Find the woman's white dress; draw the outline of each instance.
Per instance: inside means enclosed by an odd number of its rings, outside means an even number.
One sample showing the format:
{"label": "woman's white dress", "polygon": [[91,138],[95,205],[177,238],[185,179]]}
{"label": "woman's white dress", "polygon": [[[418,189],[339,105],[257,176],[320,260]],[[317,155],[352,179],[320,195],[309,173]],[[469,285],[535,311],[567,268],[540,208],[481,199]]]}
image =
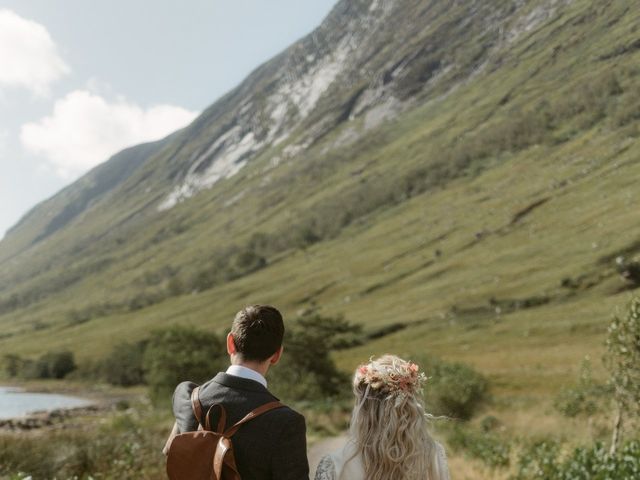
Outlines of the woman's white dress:
{"label": "woman's white dress", "polygon": [[[364,468],[360,456],[356,451],[355,445],[352,441],[348,440],[344,447],[322,458],[317,468],[315,476],[315,480],[366,480]],[[436,464],[440,477],[436,480],[450,480],[445,450],[442,445],[436,442]]]}

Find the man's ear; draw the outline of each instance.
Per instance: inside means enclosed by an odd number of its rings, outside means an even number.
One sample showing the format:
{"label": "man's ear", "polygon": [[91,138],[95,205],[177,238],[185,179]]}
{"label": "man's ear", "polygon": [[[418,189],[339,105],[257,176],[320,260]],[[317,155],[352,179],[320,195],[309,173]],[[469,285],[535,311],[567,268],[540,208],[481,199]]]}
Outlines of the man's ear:
{"label": "man's ear", "polygon": [[226,340],[226,344],[228,355],[232,355],[237,353],[237,351],[233,337],[231,333],[228,333]]}
{"label": "man's ear", "polygon": [[282,346],[270,357],[269,361],[271,365],[274,365],[278,363],[280,359],[283,352],[283,346]]}

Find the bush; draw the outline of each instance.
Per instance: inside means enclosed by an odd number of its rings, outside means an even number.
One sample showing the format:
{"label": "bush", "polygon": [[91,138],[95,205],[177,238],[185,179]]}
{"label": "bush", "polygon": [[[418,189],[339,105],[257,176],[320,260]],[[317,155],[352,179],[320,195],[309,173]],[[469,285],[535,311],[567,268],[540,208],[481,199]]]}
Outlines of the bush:
{"label": "bush", "polygon": [[233,259],[232,266],[233,264],[233,271],[235,275],[240,276],[254,272],[265,267],[267,263],[265,258],[259,255],[253,251],[248,249],[246,249],[239,252]]}
{"label": "bush", "polygon": [[512,480],[554,479],[558,479],[559,471],[558,459],[559,449],[558,442],[546,440],[533,443],[520,454],[518,461],[518,468],[517,473]]}
{"label": "bush", "polygon": [[493,431],[499,427],[501,423],[500,423],[499,419],[492,415],[488,415],[481,420],[480,427],[482,432],[487,433]]}
{"label": "bush", "polygon": [[618,273],[624,280],[628,282],[633,286],[640,286],[640,260],[634,258],[630,260],[627,260],[621,256],[616,259],[616,269]]}
{"label": "bush", "polygon": [[131,414],[122,412],[114,415],[109,414],[98,418],[83,418],[70,429],[48,429],[45,436],[39,434],[35,435],[0,433],[0,478],[19,479],[134,479],[147,480],[164,478],[163,457],[159,450],[168,434],[166,417],[161,417],[147,405],[139,405]]}
{"label": "bush", "polygon": [[610,373],[610,383],[613,387],[617,410],[612,436],[612,453],[616,448],[621,437],[623,417],[637,418],[640,414],[640,298],[633,298],[629,305],[628,310],[623,317],[614,316],[608,327],[608,334],[606,342],[607,349],[605,361]]}
{"label": "bush", "polygon": [[[265,257],[255,251],[263,246],[261,242],[267,238],[266,235],[258,240],[254,237],[244,246],[232,245],[215,251],[209,260],[204,262],[204,265],[198,270],[194,274],[187,283],[190,290],[195,291],[203,291],[223,283],[236,279],[254,272],[267,266],[267,261]],[[181,285],[180,291],[184,290],[184,286]]]}
{"label": "bush", "polygon": [[50,378],[61,379],[76,369],[76,366],[73,353],[69,351],[62,351],[60,352],[53,352],[47,353],[41,357],[38,361],[42,366],[43,370],[46,372],[44,378]]}
{"label": "bush", "polygon": [[174,390],[178,383],[189,380],[199,383],[206,381],[224,365],[226,357],[226,350],[222,340],[215,334],[190,327],[176,326],[153,332],[146,347],[143,358],[143,365],[151,399],[157,405],[161,405],[169,401]]}
{"label": "bush", "polygon": [[3,368],[7,376],[11,378],[19,375],[23,364],[23,360],[20,356],[13,354],[5,354],[3,357]]}
{"label": "bush", "polygon": [[[53,479],[112,480],[128,479],[151,480],[166,478],[164,465],[166,460],[160,450],[170,431],[173,419],[168,409],[158,410],[150,407],[147,402],[132,400],[120,405],[116,411],[105,411],[96,416],[74,416],[64,423],[65,428],[52,428],[37,432],[17,434],[0,430],[0,479],[25,479],[29,476],[35,480]],[[315,432],[327,435],[337,435],[347,429],[351,402],[340,402],[326,401],[301,410],[307,420],[308,432]]]}
{"label": "bush", "polygon": [[591,416],[597,412],[599,407],[599,402],[603,399],[608,399],[612,392],[611,386],[596,383],[592,377],[591,366],[589,360],[585,359],[582,363],[580,377],[576,385],[572,387],[562,390],[555,400],[554,405],[559,412],[565,416],[573,418],[579,415]]}
{"label": "bush", "polygon": [[498,467],[504,467],[509,465],[510,446],[495,434],[475,432],[467,427],[463,427],[456,425],[451,433],[448,437],[448,442],[451,447],[457,450],[463,450],[469,455],[482,461],[487,465],[493,468]]}
{"label": "bush", "polygon": [[361,329],[359,325],[352,324],[340,317],[326,317],[312,311],[298,318],[286,332],[284,341],[285,349],[281,364],[270,372],[271,382],[274,386],[274,391],[280,391],[287,398],[293,400],[320,400],[330,397],[349,394],[349,376],[338,370],[330,355],[331,351],[353,344]]}
{"label": "bush", "polygon": [[592,446],[575,448],[567,457],[561,458],[559,445],[552,441],[544,441],[533,444],[520,455],[518,462],[518,469],[516,475],[512,476],[512,480],[535,480],[539,479],[570,480],[615,480],[640,478],[640,441],[635,440],[627,443],[615,454],[609,454],[601,443],[597,443]]}
{"label": "bush", "polygon": [[5,355],[4,359],[5,369],[6,373],[11,377],[18,377],[30,379],[47,379],[51,378],[58,379],[62,379],[77,368],[73,353],[69,351],[61,351],[59,352],[48,352],[36,359],[25,359],[17,355]]}
{"label": "bush", "polygon": [[109,383],[113,385],[128,386],[143,384],[145,381],[143,363],[144,353],[146,346],[146,341],[142,342],[134,343],[123,342],[114,347],[109,355],[101,362],[99,366],[101,377]]}
{"label": "bush", "polygon": [[425,399],[428,411],[433,414],[442,415],[464,420],[470,419],[477,408],[486,397],[487,387],[487,381],[484,376],[465,364],[459,363],[450,363],[431,357],[427,358],[423,357],[414,359],[425,372],[429,379],[425,388]]}

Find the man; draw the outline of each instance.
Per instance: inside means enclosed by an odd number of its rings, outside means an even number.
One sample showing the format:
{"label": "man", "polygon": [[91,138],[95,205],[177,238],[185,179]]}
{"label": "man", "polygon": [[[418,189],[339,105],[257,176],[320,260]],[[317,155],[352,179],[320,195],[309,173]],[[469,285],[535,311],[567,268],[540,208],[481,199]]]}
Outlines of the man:
{"label": "man", "polygon": [[[267,389],[266,374],[270,367],[280,360],[283,350],[284,323],[280,312],[272,306],[254,305],[243,309],[236,315],[230,332],[227,336],[227,351],[230,357],[231,365],[226,372],[220,372],[211,380],[201,385],[199,396],[205,414],[211,405],[219,403],[224,405],[227,415],[226,428],[230,427],[251,411],[264,404],[278,400]],[[272,410],[244,424],[232,438],[236,464],[242,479],[259,480],[308,480],[309,468],[306,453],[306,430],[304,417],[288,407]],[[198,424],[193,413],[190,397],[192,391],[197,385],[191,382],[183,382],[176,388],[173,398],[173,410],[176,420],[172,434],[198,430]],[[211,424],[216,426],[218,419],[218,409],[212,413]]]}

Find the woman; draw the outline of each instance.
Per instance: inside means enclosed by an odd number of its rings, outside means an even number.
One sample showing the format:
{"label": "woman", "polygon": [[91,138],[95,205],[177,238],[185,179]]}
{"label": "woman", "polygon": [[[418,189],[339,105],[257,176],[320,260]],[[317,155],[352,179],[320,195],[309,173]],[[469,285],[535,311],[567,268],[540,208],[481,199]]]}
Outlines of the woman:
{"label": "woman", "polygon": [[427,421],[430,415],[426,414],[421,396],[421,387],[426,379],[424,373],[419,373],[417,365],[391,355],[385,355],[359,367],[355,373],[353,384],[356,400],[351,422],[349,439],[343,448],[322,458],[316,472],[315,480],[449,480],[449,474],[444,448],[432,438],[427,429]]}

